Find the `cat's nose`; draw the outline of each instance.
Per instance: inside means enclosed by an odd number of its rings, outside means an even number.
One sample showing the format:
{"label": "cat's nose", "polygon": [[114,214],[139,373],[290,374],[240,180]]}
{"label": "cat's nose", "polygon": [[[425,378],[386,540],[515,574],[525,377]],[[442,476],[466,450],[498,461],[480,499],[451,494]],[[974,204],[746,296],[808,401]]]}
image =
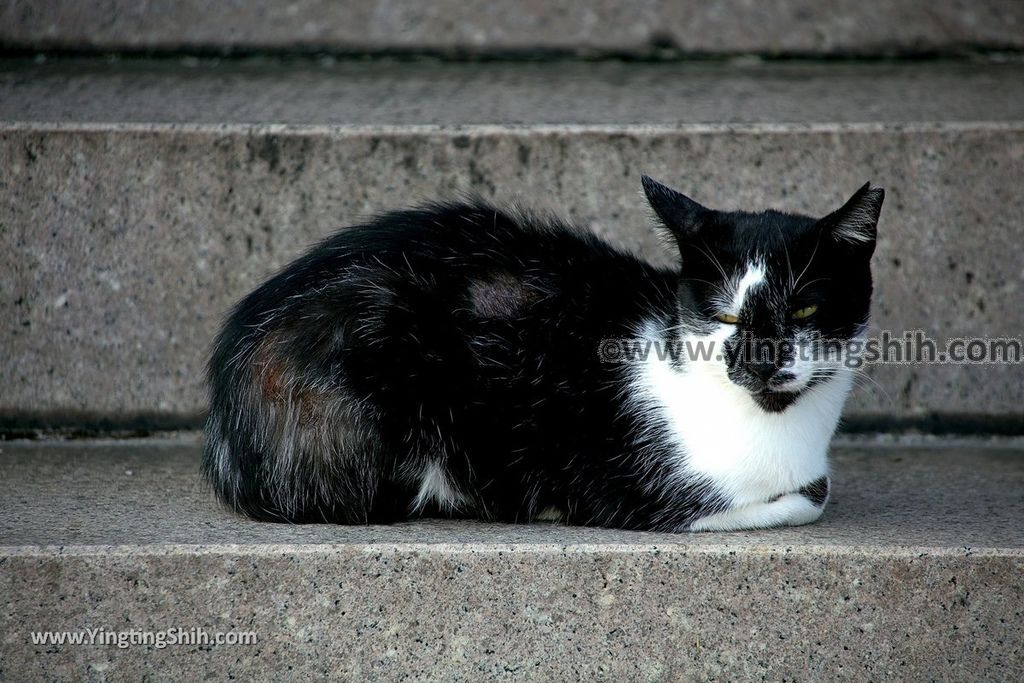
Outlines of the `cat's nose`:
{"label": "cat's nose", "polygon": [[769,381],[776,372],[777,368],[775,364],[771,362],[754,362],[749,365],[748,368],[751,373],[767,385]]}

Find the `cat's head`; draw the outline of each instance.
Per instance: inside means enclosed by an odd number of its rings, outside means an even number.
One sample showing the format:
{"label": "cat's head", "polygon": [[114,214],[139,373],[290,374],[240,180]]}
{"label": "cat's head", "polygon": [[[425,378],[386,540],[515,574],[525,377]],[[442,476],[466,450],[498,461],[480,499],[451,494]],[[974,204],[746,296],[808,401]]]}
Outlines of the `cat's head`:
{"label": "cat's head", "polygon": [[835,359],[824,358],[819,338],[844,344],[862,335],[868,319],[872,289],[870,266],[884,191],[864,184],[843,206],[822,219],[770,210],[758,213],[714,211],[644,175],[643,184],[648,201],[678,247],[682,263],[678,294],[680,336],[689,341],[715,342],[715,371],[749,394],[762,409],[778,413],[792,404],[803,392],[837,372]]}

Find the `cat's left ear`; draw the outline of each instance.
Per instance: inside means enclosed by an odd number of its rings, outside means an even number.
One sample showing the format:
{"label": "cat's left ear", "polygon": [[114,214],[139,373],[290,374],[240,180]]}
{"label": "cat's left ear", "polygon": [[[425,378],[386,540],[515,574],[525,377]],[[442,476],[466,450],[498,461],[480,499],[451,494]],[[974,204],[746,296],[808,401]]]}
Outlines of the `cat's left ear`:
{"label": "cat's left ear", "polygon": [[877,233],[877,226],[884,197],[884,190],[880,188],[873,188],[867,182],[839,209],[822,219],[819,223],[835,242],[847,245],[869,247],[873,251]]}
{"label": "cat's left ear", "polygon": [[684,195],[654,180],[646,175],[642,175],[642,183],[646,198],[660,220],[676,239],[680,242],[697,234],[712,211]]}

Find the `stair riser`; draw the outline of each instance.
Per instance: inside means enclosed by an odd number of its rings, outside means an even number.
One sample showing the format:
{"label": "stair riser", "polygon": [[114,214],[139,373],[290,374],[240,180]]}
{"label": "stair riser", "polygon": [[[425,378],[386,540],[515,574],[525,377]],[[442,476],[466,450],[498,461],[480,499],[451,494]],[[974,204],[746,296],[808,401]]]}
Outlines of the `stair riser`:
{"label": "stair riser", "polygon": [[[10,556],[0,569],[6,603],[0,624],[6,646],[0,672],[6,679],[31,670],[41,679],[137,680],[172,670],[180,678],[264,676],[271,669],[304,678],[322,676],[390,680],[404,673],[449,679],[530,676],[541,679],[677,680],[695,678],[836,678],[1018,680],[1024,675],[1022,557],[974,555],[877,556],[868,552],[772,553],[749,549],[726,555],[673,549],[501,548],[335,546],[303,551],[279,546],[256,552],[211,551],[103,552],[58,557],[35,554]],[[74,630],[93,627],[117,630],[204,629],[208,631],[256,630],[258,645],[218,646],[197,656],[194,648],[43,647],[26,645],[31,630]]]}
{"label": "stair riser", "polygon": [[555,8],[542,0],[500,4],[486,0],[340,0],[263,0],[241,3],[210,3],[203,0],[158,0],[141,4],[130,0],[107,0],[98,6],[65,0],[17,0],[0,7],[0,45],[10,48],[82,50],[321,50],[364,53],[424,52],[456,54],[574,53],[648,56],[654,54],[710,54],[887,55],[944,53],[975,49],[1024,49],[1024,8],[1013,0],[976,0],[969,3],[938,3],[915,0],[876,3],[791,0],[766,4],[735,0],[713,2],[665,0],[631,3],[609,0],[562,2]]}
{"label": "stair riser", "polygon": [[[877,294],[874,321],[878,329],[924,330],[942,338],[973,334],[1014,335],[1024,328],[1018,288],[1024,248],[1018,234],[1024,203],[1018,180],[1024,176],[1024,128],[1014,124],[940,126],[839,126],[451,128],[346,129],[336,128],[117,126],[65,127],[10,124],[0,130],[0,205],[7,206],[0,231],[0,339],[5,352],[0,368],[0,413],[6,421],[82,416],[197,416],[205,407],[201,381],[205,350],[228,306],[323,235],[378,211],[464,191],[549,208],[593,227],[599,234],[655,259],[665,259],[638,188],[642,171],[675,185],[706,204],[722,208],[776,207],[820,214],[832,209],[867,179],[887,189],[876,259]],[[926,412],[1007,418],[1020,414],[1024,384],[1004,367],[889,366],[871,371],[882,390],[860,392],[848,410],[853,417],[913,418]]]}

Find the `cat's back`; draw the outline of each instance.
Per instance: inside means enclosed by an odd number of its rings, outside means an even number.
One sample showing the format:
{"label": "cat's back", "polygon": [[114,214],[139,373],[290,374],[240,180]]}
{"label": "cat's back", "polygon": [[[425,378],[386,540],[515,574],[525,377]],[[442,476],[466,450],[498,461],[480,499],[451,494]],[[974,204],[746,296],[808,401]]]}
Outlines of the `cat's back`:
{"label": "cat's back", "polygon": [[[614,292],[653,286],[665,292],[666,274],[619,250],[584,229],[549,216],[495,207],[481,201],[427,205],[416,209],[385,213],[369,222],[342,229],[310,250],[242,300],[231,317],[238,326],[261,326],[270,315],[279,318],[309,310],[316,302],[339,298],[365,304],[394,304],[438,297],[456,306],[468,297],[470,308],[482,315],[509,313],[509,307],[561,299],[565,306],[580,296],[604,296],[606,305],[614,305]],[[602,287],[614,288],[602,295]]]}
{"label": "cat's back", "polygon": [[437,203],[414,209],[386,213],[369,222],[339,231],[307,255],[314,266],[322,260],[327,269],[366,268],[375,265],[417,275],[417,265],[454,274],[472,273],[482,269],[557,271],[592,265],[608,266],[608,262],[623,258],[622,254],[587,230],[554,217],[515,208],[500,208],[481,201]]}

